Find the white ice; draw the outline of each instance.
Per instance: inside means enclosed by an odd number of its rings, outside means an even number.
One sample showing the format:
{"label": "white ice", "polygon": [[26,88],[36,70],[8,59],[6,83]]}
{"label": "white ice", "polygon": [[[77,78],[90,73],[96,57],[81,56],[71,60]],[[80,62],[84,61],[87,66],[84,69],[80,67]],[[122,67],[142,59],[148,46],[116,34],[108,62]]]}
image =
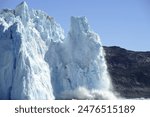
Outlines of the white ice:
{"label": "white ice", "polygon": [[71,17],[70,30],[67,37],[64,36],[64,32],[60,25],[55,22],[54,18],[49,16],[42,11],[38,10],[30,9],[26,3],[22,2],[21,4],[17,6],[14,10],[5,9],[0,11],[0,99],[116,99],[113,93],[113,89],[108,71],[104,55],[104,51],[99,37],[90,27],[86,18],[87,17]]}

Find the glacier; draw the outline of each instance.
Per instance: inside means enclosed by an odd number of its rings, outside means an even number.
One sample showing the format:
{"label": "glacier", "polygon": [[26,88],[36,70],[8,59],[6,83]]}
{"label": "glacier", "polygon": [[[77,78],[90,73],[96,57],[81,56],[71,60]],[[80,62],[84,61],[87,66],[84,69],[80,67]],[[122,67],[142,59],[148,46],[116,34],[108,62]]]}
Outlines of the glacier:
{"label": "glacier", "polygon": [[86,17],[71,17],[70,31],[69,31],[67,36],[65,36],[64,31],[58,23],[53,19],[55,18],[49,16],[44,12],[40,10],[36,10],[29,8],[26,2],[23,2],[14,9],[4,9],[0,10],[0,99],[19,99],[23,100],[46,99],[51,99],[49,100],[58,99],[116,99],[111,81],[111,79],[107,70],[107,65],[105,59],[105,53],[103,49],[99,35],[93,31],[89,25]]}

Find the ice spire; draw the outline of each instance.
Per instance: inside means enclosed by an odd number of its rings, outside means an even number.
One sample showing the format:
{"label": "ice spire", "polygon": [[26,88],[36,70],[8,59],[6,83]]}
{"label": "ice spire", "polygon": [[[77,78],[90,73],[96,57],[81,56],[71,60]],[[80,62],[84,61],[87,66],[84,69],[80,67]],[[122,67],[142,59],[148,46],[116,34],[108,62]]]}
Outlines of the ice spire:
{"label": "ice spire", "polygon": [[28,22],[29,18],[29,8],[26,2],[24,1],[18,5],[15,10],[15,14],[18,16],[20,16],[21,20],[22,18],[23,23]]}
{"label": "ice spire", "polygon": [[[90,26],[89,25],[86,17],[73,17],[72,15],[71,20],[71,32],[75,34],[76,35],[78,33],[85,32],[85,33],[90,30]],[[78,29],[78,30],[77,31],[77,29]]]}

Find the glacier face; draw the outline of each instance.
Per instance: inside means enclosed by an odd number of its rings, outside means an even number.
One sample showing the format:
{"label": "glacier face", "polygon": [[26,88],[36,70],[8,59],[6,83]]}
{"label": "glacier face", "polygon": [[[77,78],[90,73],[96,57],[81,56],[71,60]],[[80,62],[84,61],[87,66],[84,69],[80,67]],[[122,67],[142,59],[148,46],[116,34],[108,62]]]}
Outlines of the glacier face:
{"label": "glacier face", "polygon": [[19,5],[13,10],[5,9],[0,11],[0,99],[107,99],[116,98],[110,90],[112,89],[111,82],[108,74],[102,46],[99,36],[95,33],[92,30],[88,24],[86,17],[71,17],[71,25],[70,30],[67,37],[64,36],[64,32],[60,25],[55,22],[54,18],[49,16],[42,11],[38,10],[30,9],[27,4],[24,2]]}

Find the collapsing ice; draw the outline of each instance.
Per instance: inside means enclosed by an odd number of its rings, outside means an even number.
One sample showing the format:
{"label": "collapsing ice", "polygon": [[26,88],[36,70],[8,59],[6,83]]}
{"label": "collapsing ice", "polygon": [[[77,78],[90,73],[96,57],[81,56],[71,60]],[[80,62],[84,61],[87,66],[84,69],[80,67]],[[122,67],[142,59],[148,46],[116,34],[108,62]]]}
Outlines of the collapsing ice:
{"label": "collapsing ice", "polygon": [[15,10],[4,10],[0,11],[0,59],[1,63],[0,68],[0,99],[116,99],[108,72],[103,49],[99,36],[93,32],[88,24],[86,17],[71,17],[71,28],[66,38],[64,35],[63,29],[55,22],[54,18],[48,16],[48,15],[41,11],[29,9],[27,4],[24,2],[17,6]]}
{"label": "collapsing ice", "polygon": [[[66,68],[63,71],[63,73],[67,73],[66,74],[65,78],[68,79],[68,83],[66,79],[66,81],[63,85],[63,87],[66,87],[64,91],[59,92],[58,94],[62,94],[60,98],[67,99],[73,99],[71,98],[78,99],[115,99],[115,96],[111,93],[112,88],[110,79],[109,75],[107,71],[107,66],[105,61],[103,48],[98,35],[92,31],[89,25],[88,24],[86,17],[71,17],[71,28],[67,38],[64,42],[65,53],[67,53],[69,58],[68,58],[64,56],[66,62],[68,63],[65,63]],[[63,69],[62,67],[61,70]]]}

